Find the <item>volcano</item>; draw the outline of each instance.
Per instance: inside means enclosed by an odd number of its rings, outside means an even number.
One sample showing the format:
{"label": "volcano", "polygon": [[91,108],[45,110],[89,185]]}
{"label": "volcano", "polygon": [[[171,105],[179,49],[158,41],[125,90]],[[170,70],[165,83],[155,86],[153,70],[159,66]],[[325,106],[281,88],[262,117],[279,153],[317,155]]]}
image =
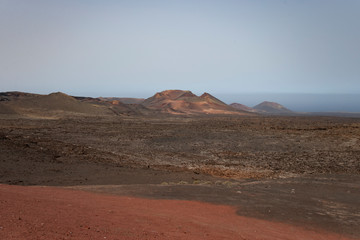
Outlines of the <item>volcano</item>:
{"label": "volcano", "polygon": [[177,90],[166,90],[158,93],[142,102],[142,105],[150,109],[159,110],[166,113],[182,115],[193,114],[202,115],[200,114],[226,115],[230,114],[241,115],[248,115],[250,114],[243,111],[237,110],[226,104],[220,100],[208,93],[205,93],[200,96],[195,95],[191,91]]}

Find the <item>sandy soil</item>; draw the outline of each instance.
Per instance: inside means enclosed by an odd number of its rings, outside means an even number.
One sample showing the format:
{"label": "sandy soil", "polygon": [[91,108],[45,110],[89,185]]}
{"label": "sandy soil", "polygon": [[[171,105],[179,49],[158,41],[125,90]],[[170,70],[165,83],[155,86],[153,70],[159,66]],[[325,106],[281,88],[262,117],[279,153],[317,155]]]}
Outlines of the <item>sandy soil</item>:
{"label": "sandy soil", "polygon": [[73,162],[89,163],[98,162],[105,162],[125,166],[140,166],[154,169],[187,170],[234,178],[275,177],[291,173],[298,174],[339,173],[360,174],[360,119],[341,118],[291,117],[254,117],[222,118],[147,118],[135,117],[133,118],[81,118],[50,120],[34,120],[28,119],[6,120],[0,120],[0,137],[3,143],[16,145],[23,151],[32,152],[31,156],[36,158],[36,154],[45,154],[51,158],[52,163]]}
{"label": "sandy soil", "polygon": [[[8,118],[0,119],[0,183],[8,185],[0,185],[0,235],[10,239],[104,239],[212,239],[297,239],[342,239],[349,238],[360,239],[360,119],[339,118],[283,117],[156,118],[135,117],[103,118],[85,118],[74,117],[63,119],[44,119]],[[68,190],[50,187],[34,187],[33,185],[72,188]],[[26,185],[30,187],[13,186],[9,185]]]}
{"label": "sandy soil", "polygon": [[196,202],[173,200],[152,200],[130,197],[124,197],[105,195],[47,187],[25,187],[0,185],[0,206],[1,210],[0,227],[0,233],[3,239],[141,239],[269,239],[302,239],[330,240],[351,239],[335,234],[331,234],[324,232],[315,232],[285,224],[238,216],[233,207]]}

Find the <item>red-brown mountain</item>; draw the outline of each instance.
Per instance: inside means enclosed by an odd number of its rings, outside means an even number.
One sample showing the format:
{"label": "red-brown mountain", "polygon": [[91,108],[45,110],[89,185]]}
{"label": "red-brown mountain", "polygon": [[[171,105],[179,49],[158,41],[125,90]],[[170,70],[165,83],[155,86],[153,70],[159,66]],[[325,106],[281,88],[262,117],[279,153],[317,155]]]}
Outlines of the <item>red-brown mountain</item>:
{"label": "red-brown mountain", "polygon": [[207,93],[205,93],[200,96],[195,95],[191,91],[175,90],[166,90],[158,93],[142,102],[142,105],[150,109],[159,110],[166,113],[183,115],[190,114],[225,114],[246,115],[250,114],[243,111],[239,111],[233,108],[211,95]]}

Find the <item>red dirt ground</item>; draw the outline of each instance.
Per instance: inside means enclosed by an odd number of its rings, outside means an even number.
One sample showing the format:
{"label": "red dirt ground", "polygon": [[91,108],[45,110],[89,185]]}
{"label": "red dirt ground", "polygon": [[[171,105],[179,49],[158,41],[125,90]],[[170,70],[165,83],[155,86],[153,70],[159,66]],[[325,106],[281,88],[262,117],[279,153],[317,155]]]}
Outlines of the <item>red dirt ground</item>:
{"label": "red dirt ground", "polygon": [[238,216],[234,207],[218,205],[199,202],[174,200],[155,200],[99,194],[51,187],[29,187],[0,185],[0,239],[24,239],[28,240],[37,239],[146,239],[257,239],[286,239],[329,240],[350,239],[331,233],[311,231],[295,226]]}

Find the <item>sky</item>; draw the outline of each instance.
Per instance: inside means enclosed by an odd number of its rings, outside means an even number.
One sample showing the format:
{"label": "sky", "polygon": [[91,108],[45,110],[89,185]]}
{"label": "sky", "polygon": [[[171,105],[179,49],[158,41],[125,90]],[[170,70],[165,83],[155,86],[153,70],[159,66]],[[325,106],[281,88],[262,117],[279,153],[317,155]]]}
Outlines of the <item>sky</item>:
{"label": "sky", "polygon": [[301,110],[317,101],[337,103],[337,107],[329,110],[360,111],[360,69],[360,1],[356,0],[170,0],[127,0],[0,0],[0,91],[25,91],[45,94],[60,91],[73,95],[97,96],[149,97],[156,92],[168,89],[190,90],[197,94],[208,92],[216,96],[221,96],[227,102],[239,102],[250,105],[262,100],[277,100]]}

